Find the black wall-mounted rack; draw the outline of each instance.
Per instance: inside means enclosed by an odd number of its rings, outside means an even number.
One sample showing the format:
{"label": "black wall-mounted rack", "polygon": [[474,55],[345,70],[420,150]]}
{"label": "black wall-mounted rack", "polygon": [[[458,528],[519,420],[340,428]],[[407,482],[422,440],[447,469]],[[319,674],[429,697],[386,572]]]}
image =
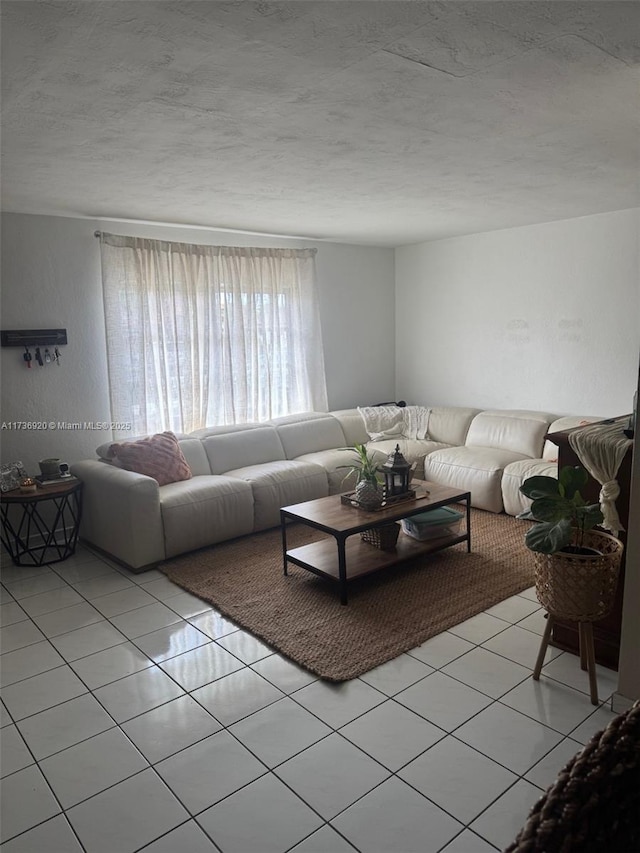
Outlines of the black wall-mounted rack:
{"label": "black wall-mounted rack", "polygon": [[51,346],[59,346],[67,344],[67,329],[61,329],[10,330],[4,330],[0,331],[0,342],[2,347],[8,347],[17,346],[22,347]]}

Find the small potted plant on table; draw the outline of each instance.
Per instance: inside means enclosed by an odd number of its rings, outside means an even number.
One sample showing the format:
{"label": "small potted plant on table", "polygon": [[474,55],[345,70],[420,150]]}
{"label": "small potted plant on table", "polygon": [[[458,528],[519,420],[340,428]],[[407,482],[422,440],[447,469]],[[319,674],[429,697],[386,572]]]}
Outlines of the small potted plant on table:
{"label": "small potted plant on table", "polygon": [[567,619],[578,622],[581,668],[588,669],[592,704],[598,704],[592,622],[606,616],[613,606],[623,546],[618,538],[594,528],[604,520],[599,504],[587,504],[581,493],[589,480],[585,468],[566,466],[559,471],[559,477],[534,476],[523,482],[519,490],[532,501],[531,507],[517,517],[537,521],[526,533],[525,543],[534,554],[536,596],[549,615],[533,676],[538,681],[555,618]]}
{"label": "small potted plant on table", "polygon": [[[356,478],[355,492],[353,496],[357,504],[363,509],[371,511],[380,507],[384,499],[384,490],[378,474],[378,462],[373,455],[369,454],[364,444],[357,444],[353,447],[348,449],[355,453],[355,457],[351,465],[339,466],[348,469],[345,479],[355,474]],[[360,536],[363,541],[385,551],[394,549],[398,538],[400,527],[398,523],[392,522],[373,527],[361,532]]]}
{"label": "small potted plant on table", "polygon": [[374,509],[380,506],[383,500],[383,492],[380,479],[378,475],[378,463],[373,455],[369,454],[365,444],[357,444],[348,449],[354,453],[355,457],[350,465],[338,466],[349,469],[345,475],[344,480],[355,474],[356,482],[354,498],[363,509]]}

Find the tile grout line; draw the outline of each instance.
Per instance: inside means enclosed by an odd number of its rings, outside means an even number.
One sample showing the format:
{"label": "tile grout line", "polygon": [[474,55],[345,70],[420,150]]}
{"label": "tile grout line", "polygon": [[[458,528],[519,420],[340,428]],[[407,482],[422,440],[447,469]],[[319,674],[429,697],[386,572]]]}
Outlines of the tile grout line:
{"label": "tile grout line", "polygon": [[[221,731],[227,731],[243,748],[248,750],[258,761],[266,767],[266,773],[262,774],[259,778],[263,778],[265,775],[272,774],[276,776],[276,778],[280,779],[275,772],[276,768],[281,765],[275,765],[273,769],[264,764],[258,756],[254,753],[244,744],[237,738],[235,736],[233,732],[229,731],[230,727],[234,725],[244,719],[246,719],[256,713],[267,708],[280,701],[284,698],[289,698],[293,701],[300,707],[320,721],[325,725],[329,725],[331,732],[326,734],[321,738],[309,746],[313,746],[315,743],[319,743],[323,740],[329,737],[333,733],[337,734],[351,744],[357,749],[361,751],[370,758],[375,761],[378,761],[373,756],[369,756],[367,752],[363,749],[350,741],[346,736],[341,733],[340,728],[344,728],[347,725],[355,721],[373,709],[371,708],[368,709],[347,722],[344,723],[338,728],[326,723],[326,721],[319,717],[312,711],[308,708],[305,707],[302,703],[297,701],[295,697],[295,693],[299,692],[301,690],[305,687],[310,685],[304,685],[303,687],[297,688],[289,693],[284,692],[286,691],[281,691],[283,695],[264,706],[248,714],[244,717],[242,717],[227,725],[220,723],[220,721],[216,719],[215,715],[211,714],[212,713],[200,703],[195,697],[191,696],[191,691],[185,690],[175,679],[171,679],[184,691],[182,696],[189,696],[201,706],[216,722],[222,726]],[[402,689],[407,689],[412,686],[419,683],[429,677],[434,672],[441,672],[444,667],[463,656],[469,652],[479,648],[483,648],[481,643],[473,643],[473,648],[468,650],[460,655],[450,660],[445,664],[440,667],[431,667],[431,672],[427,673],[416,681]],[[142,756],[144,760],[148,762],[148,767],[142,770],[138,771],[127,778],[131,778],[139,773],[141,773],[145,770],[150,768],[155,770],[155,766],[148,761],[145,756],[141,753],[122,728],[122,724],[118,723],[114,721],[114,726],[106,731],[109,731],[116,727],[120,730],[127,739]],[[373,685],[370,684],[362,679],[358,679],[364,684],[368,687],[376,691],[383,697],[381,702],[373,707],[379,707],[384,704],[390,701],[395,701],[395,694],[389,695],[380,690]],[[257,660],[250,663],[248,663],[239,658],[227,649],[222,646],[220,646],[224,651],[233,656],[242,664],[242,669],[250,669],[254,672],[256,671],[252,669],[252,665],[262,660],[264,660],[273,655],[267,655],[263,658]],[[378,786],[382,784],[389,779],[395,777],[399,779],[401,778],[397,776],[398,772],[408,765],[404,764],[402,767],[395,771],[391,771],[386,767],[378,762],[377,762],[389,775],[371,790],[375,790]],[[496,698],[497,697],[486,696],[487,699],[488,697],[491,701],[487,707],[490,707],[497,702],[501,704],[500,699],[512,689],[519,685],[515,685],[508,690],[500,697]],[[146,668],[148,669],[154,666],[159,669],[164,672],[159,665],[160,662],[155,661],[149,657],[140,649],[141,652],[151,661],[150,666]],[[306,802],[303,797],[292,788],[290,788],[293,794],[303,802],[310,808],[315,812],[315,809]],[[436,743],[438,743],[445,739],[450,735],[455,738],[454,732],[457,730],[455,729],[450,732],[443,730],[443,737],[439,739]],[[140,648],[135,644],[135,640],[140,638],[126,638],[124,642],[120,644],[115,645],[123,645],[127,643],[132,645],[137,648]],[[305,751],[310,747],[305,747],[298,752],[284,760],[281,764],[285,763]],[[69,666],[70,669],[75,672],[73,669],[72,663],[76,661],[71,662],[66,660],[63,656],[61,656],[64,661],[64,664],[61,664],[60,667],[52,667],[52,669],[60,668],[64,665]],[[366,793],[368,794],[364,794],[344,809],[337,814],[343,813],[347,808],[349,808],[365,796],[372,792],[370,791]],[[416,714],[419,718],[423,719],[430,723],[431,725],[435,725],[425,717],[409,708],[407,710],[411,712]],[[447,673],[442,673],[447,675],[470,689],[474,690],[474,688],[469,685],[465,684],[465,682],[460,681],[453,676],[452,676]],[[92,695],[94,694],[94,690],[88,687],[81,677],[78,676],[80,680],[86,688],[89,694]],[[463,832],[465,827],[468,828],[470,827],[470,824],[465,824],[453,815],[451,815],[455,820],[462,824],[463,828],[459,832]],[[516,784],[519,779],[524,779],[524,774],[514,774],[518,777],[509,788],[505,789],[508,790]],[[182,802],[168,785],[165,782],[164,784],[176,799],[184,806]],[[260,673],[256,673],[262,678],[265,678],[265,680],[277,689],[279,689],[275,683],[270,682],[268,678]],[[410,762],[407,762],[407,764],[414,760],[421,755],[424,755],[431,747],[427,747],[425,750],[412,758]],[[202,633],[209,638],[209,642],[208,642],[203,645],[210,645],[212,642],[217,644],[216,642],[216,638],[212,638],[208,635],[203,632]],[[183,617],[179,614],[177,614],[180,620],[186,624],[190,624],[188,617]],[[569,739],[569,734],[565,734],[560,732],[556,732],[562,735],[562,738],[558,745],[565,740]],[[156,709],[154,708],[160,707],[164,704],[168,704],[168,702],[174,701],[171,699],[164,702],[159,705],[154,706],[153,708],[149,709],[151,711]],[[104,617],[104,619],[99,621],[106,621],[115,628],[116,627],[111,621],[110,617]],[[323,826],[328,824],[331,825],[329,820],[327,820],[317,813],[323,822]],[[505,622],[505,631],[509,627],[518,623],[511,623],[504,620]],[[527,717],[528,719],[532,719],[535,722],[541,725],[546,725],[537,719]],[[543,758],[551,752],[555,747],[551,747],[553,748],[546,753],[544,757],[543,755],[536,764],[543,760]],[[7,711],[14,725],[18,728],[11,714],[7,708]],[[433,802],[423,794],[416,790],[418,794],[426,799],[430,802]],[[27,613],[27,618],[37,627],[38,627],[32,618]],[[207,683],[212,685],[216,681],[220,680],[220,678],[225,678],[224,674],[223,676],[210,682]],[[111,684],[115,683],[123,678],[130,677],[128,676],[124,676],[115,680],[114,682],[108,682]],[[468,722],[471,719],[482,711],[478,711],[467,720],[464,722]],[[413,658],[419,661],[427,666],[431,666],[430,665],[418,658]],[[145,713],[148,713],[148,711],[144,711],[139,715],[135,715],[132,719],[136,719],[136,717],[141,716]],[[187,811],[190,815],[190,821],[191,819],[195,820],[195,816],[191,814],[187,808]],[[166,600],[156,599],[161,603],[165,604],[168,607],[166,604]],[[181,749],[171,755],[176,755],[184,750]],[[71,583],[69,583],[63,578],[67,584],[69,586],[75,589]],[[435,804],[435,805],[446,813],[446,809],[442,809],[442,807]],[[144,586],[141,584],[136,584],[137,588],[141,588]],[[482,814],[486,809],[491,807],[492,803],[483,810],[484,811],[479,813]],[[509,709],[518,713],[522,713],[515,709],[511,708]],[[130,611],[123,611],[126,612],[132,612],[139,608],[134,608]],[[525,677],[521,682],[517,682],[520,684],[527,680]],[[105,710],[113,720],[113,718],[106,708]],[[496,761],[488,756],[484,756],[492,761]],[[492,636],[497,636],[504,631],[500,631],[495,635]],[[170,673],[165,673],[170,679],[171,677]],[[39,762],[36,761],[36,765],[39,770]],[[156,775],[164,782],[157,772],[156,770]],[[226,796],[231,796],[238,792],[236,791],[231,794]],[[200,741],[197,741],[193,744],[190,744],[191,747]],[[70,700],[64,700],[63,702],[57,704],[64,704],[64,701],[72,701]],[[91,738],[87,738],[80,742],[84,742]],[[27,747],[30,753],[32,754],[30,749],[27,743]],[[473,749],[473,747],[469,747],[469,744],[464,744],[469,748]],[[453,840],[451,839],[445,843],[448,844]],[[461,723],[457,728],[458,728],[466,723]],[[221,802],[228,797],[223,797],[225,798],[217,802]],[[45,640],[49,641],[49,638],[45,636]],[[488,649],[482,649],[485,651],[493,651]],[[408,785],[413,788],[409,783],[406,782],[404,783]],[[237,790],[242,790],[243,787],[246,787],[246,785],[238,789]],[[92,798],[86,798],[88,799],[80,802],[87,802],[87,800]],[[477,816],[472,819],[476,820],[479,815],[475,815]],[[91,603],[91,600],[85,599],[89,603]],[[182,654],[189,652],[193,650],[188,650]],[[93,652],[90,654],[96,654],[100,652]],[[575,728],[576,728],[583,723],[579,723]],[[55,754],[61,754],[59,753],[65,750],[62,750]],[[505,657],[506,661],[511,659]],[[63,808],[62,812],[64,815],[65,811]],[[564,685],[571,688],[571,685]],[[130,721],[128,720],[122,722],[125,723]],[[451,632],[455,636],[459,636],[453,633],[455,632]],[[55,646],[51,643],[51,644],[55,650]],[[493,652],[493,653],[499,655],[500,657],[499,653]],[[589,714],[586,719],[588,719],[591,714]],[[352,843],[346,839],[350,845]],[[52,671],[50,670],[46,670],[43,672]],[[44,674],[42,673],[38,673],[35,675]],[[502,796],[506,791],[499,795]],[[112,593],[107,593],[104,595],[108,595]],[[66,608],[60,608],[61,611]],[[240,628],[236,630],[245,630]],[[151,631],[147,633],[152,633],[155,631]],[[84,657],[88,657],[91,655],[86,655]],[[153,630],[162,630],[162,628],[158,629]],[[518,663],[519,662],[511,661],[514,663]],[[29,676],[28,678],[35,677],[33,676]],[[296,844],[301,843],[299,840]],[[77,593],[83,597],[81,593]],[[556,682],[561,684],[564,682]],[[45,780],[49,783],[45,776]],[[283,780],[279,780],[285,784]],[[497,801],[498,797],[493,802]],[[153,595],[152,592],[148,594]],[[18,603],[19,605],[19,600],[16,600]],[[234,631],[229,633],[236,633]],[[481,642],[488,642],[485,640]],[[399,693],[403,691],[400,689]],[[479,691],[483,696],[486,694],[483,694]],[[440,728],[439,725],[435,727]],[[139,635],[141,636],[147,636],[146,635]],[[20,679],[23,680],[29,680],[27,679]],[[71,746],[77,745],[76,743]],[[183,749],[189,748],[188,746]],[[49,612],[55,612],[54,610]],[[202,612],[208,612],[207,610]],[[521,618],[527,618],[526,616]],[[173,624],[179,624],[178,622]],[[534,631],[529,633],[535,633]],[[228,636],[227,634],[222,636]],[[460,639],[466,639],[465,637]],[[75,660],[81,660],[81,658]],[[13,683],[19,683],[18,681]],[[311,682],[312,685],[315,682]],[[77,696],[72,698],[78,698]],[[594,709],[594,712],[598,709]],[[552,731],[556,731],[553,728]],[[513,773],[515,771],[509,771]],[[533,782],[528,784],[534,784]],[[114,787],[113,785],[108,787]],[[108,789],[102,789],[107,791]],[[97,796],[97,794],[91,796]],[[206,808],[212,808],[210,806]],[[336,830],[332,826],[332,829]],[[475,830],[469,830],[473,832]],[[120,614],[114,614],[117,615],[122,615]],[[501,618],[499,617],[493,617],[496,618]],[[89,626],[83,626],[86,627],[91,627]],[[95,622],[91,624],[96,624]],[[70,631],[66,633],[71,633]],[[105,650],[100,650],[101,652]],[[242,671],[241,669],[237,671]],[[101,686],[106,686],[105,684]],[[205,684],[201,686],[206,686]],[[194,689],[199,689],[198,687]],[[85,695],[84,693],[80,695]],[[508,705],[504,707],[509,707]],[[522,716],[527,716],[526,714]],[[166,757],[171,757],[170,755]],[[495,762],[498,764],[500,762]],[[119,781],[124,781],[123,779]],[[405,780],[400,780],[404,782]],[[527,779],[523,781],[528,781]],[[114,784],[119,784],[118,782]],[[251,784],[250,782],[246,784]],[[101,791],[97,793],[102,793]],[[215,612],[215,609],[212,610]],[[42,770],[39,771],[42,773]],[[202,812],[197,813],[201,814]],[[130,587],[133,589],[134,587]],[[157,596],[153,596],[154,598]],[[197,628],[197,626],[193,626]],[[432,744],[432,746],[436,744]],[[525,772],[529,772],[528,770]],[[187,822],[189,821],[185,821],[185,823]],[[314,832],[316,831],[318,830],[314,830]],[[125,577],[127,576],[122,575]],[[575,729],[571,730],[574,731]],[[179,656],[174,657],[180,657]],[[56,799],[57,802],[57,796]],[[330,819],[333,820],[333,818]],[[178,611],[173,611],[176,612]],[[199,615],[201,614],[196,614]],[[493,614],[488,614],[491,615]],[[127,635],[122,635],[125,636]],[[110,647],[113,648],[115,647]],[[173,658],[168,658],[171,659]],[[93,697],[96,698],[98,697]],[[52,706],[55,707],[57,706]],[[402,706],[405,707],[407,706]],[[49,709],[44,709],[47,710]],[[481,709],[484,710],[486,709]],[[72,747],[67,747],[70,748]],[[479,750],[474,750],[477,751]],[[481,754],[483,753],[478,753]],[[51,756],[46,756],[49,757]],[[35,757],[34,760],[35,762]],[[531,765],[534,766],[536,765]],[[505,768],[508,769],[510,768]],[[338,815],[334,816],[335,817]],[[30,830],[25,830],[28,831]],[[456,837],[458,836],[453,836]],[[153,842],[148,842],[151,843]],[[147,846],[149,845],[144,845]],[[138,848],[141,849],[143,848]]]}

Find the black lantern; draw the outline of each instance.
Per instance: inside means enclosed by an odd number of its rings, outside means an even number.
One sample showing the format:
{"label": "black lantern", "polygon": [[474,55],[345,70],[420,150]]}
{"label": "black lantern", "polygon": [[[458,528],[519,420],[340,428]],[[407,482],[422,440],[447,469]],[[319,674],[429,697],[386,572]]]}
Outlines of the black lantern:
{"label": "black lantern", "polygon": [[411,466],[400,451],[399,443],[394,450],[388,457],[386,461],[380,469],[383,474],[385,483],[385,497],[389,497],[406,494],[409,490]]}

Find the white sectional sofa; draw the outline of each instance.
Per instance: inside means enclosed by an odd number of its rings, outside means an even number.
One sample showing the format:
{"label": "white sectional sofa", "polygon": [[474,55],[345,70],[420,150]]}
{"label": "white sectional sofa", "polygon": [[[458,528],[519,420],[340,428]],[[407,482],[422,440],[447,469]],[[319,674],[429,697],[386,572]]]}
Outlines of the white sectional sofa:
{"label": "white sectional sofa", "polygon": [[547,413],[510,410],[482,411],[473,418],[463,443],[459,446],[436,451],[425,458],[425,479],[457,488],[468,488],[471,480],[473,485],[472,496],[473,506],[493,512],[501,512],[503,508],[501,485],[504,470],[510,464],[540,456],[548,426],[555,417]]}
{"label": "white sectional sofa", "polygon": [[[551,441],[545,440],[541,458],[528,458],[512,462],[505,467],[501,481],[501,487],[504,510],[507,514],[515,516],[522,512],[530,506],[531,500],[525,497],[520,491],[520,486],[525,479],[534,476],[543,476],[558,477],[558,447]],[[600,417],[582,417],[566,416],[555,419],[548,427],[547,434],[570,429],[602,420]]]}
{"label": "white sectional sofa", "polygon": [[345,479],[343,467],[352,461],[346,449],[358,443],[366,443],[382,463],[398,442],[408,462],[416,462],[416,476],[472,492],[472,505],[486,510],[516,514],[524,508],[518,485],[532,473],[555,473],[558,465],[549,459],[551,445],[543,451],[546,433],[551,429],[564,429],[596,418],[559,418],[548,413],[511,410],[484,411],[466,407],[431,407],[427,440],[393,439],[371,441],[357,408],[323,413],[307,412],[262,423],[213,427],[178,436],[180,447],[193,476],[189,479],[160,486],[155,479],[109,464],[110,442],[97,448],[97,459],[74,463],[70,470],[84,482],[84,503],[80,537],[135,571],[143,571],[168,558],[215,543],[278,525],[280,507],[352,489],[353,482]]}

